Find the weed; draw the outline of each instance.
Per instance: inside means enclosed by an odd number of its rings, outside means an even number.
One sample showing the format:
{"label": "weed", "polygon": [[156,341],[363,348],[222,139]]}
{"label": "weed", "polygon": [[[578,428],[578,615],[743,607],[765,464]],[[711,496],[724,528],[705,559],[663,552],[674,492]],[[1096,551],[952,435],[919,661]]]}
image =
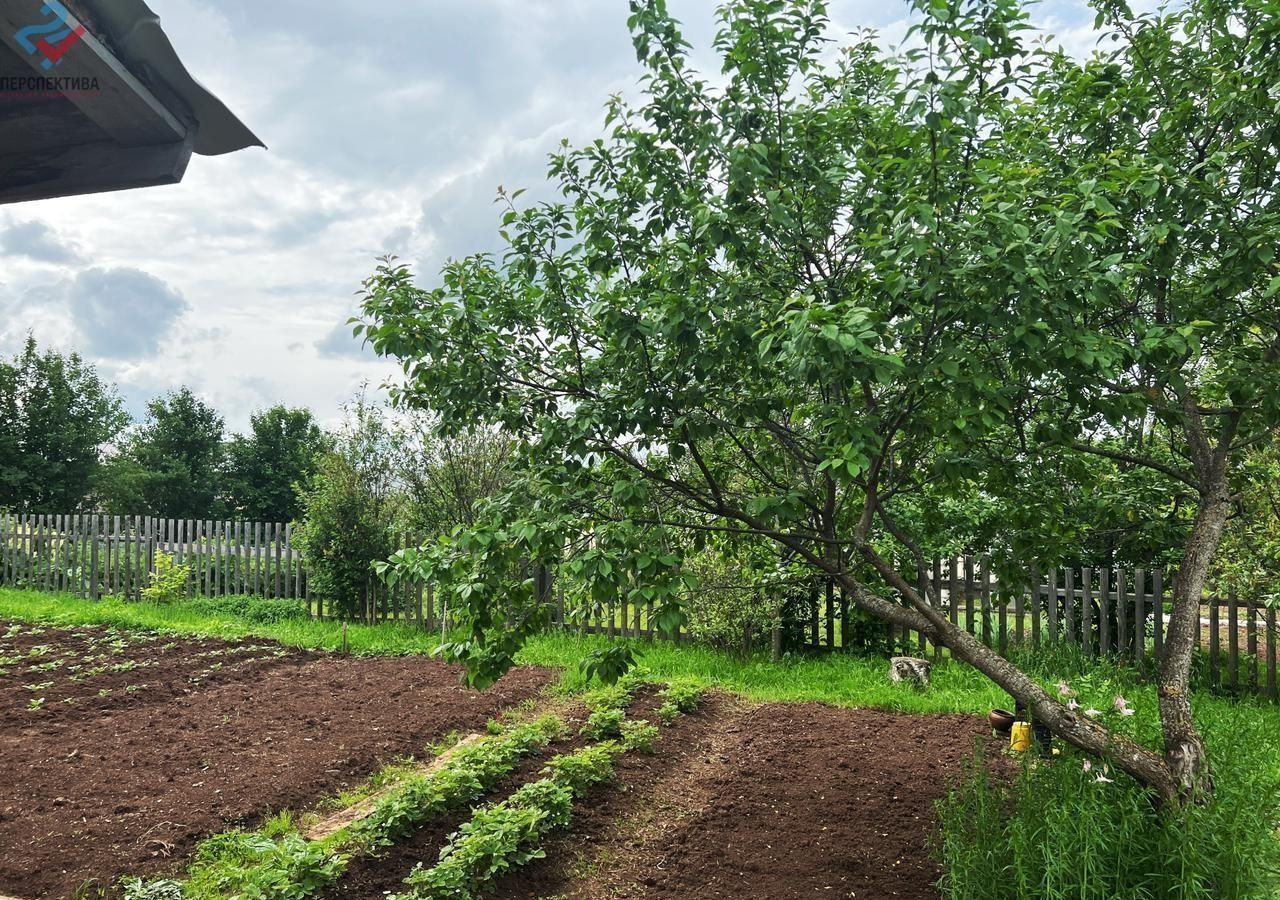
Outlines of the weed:
{"label": "weed", "polygon": [[941,885],[948,900],[1109,900],[1113,898],[1175,897],[1184,900],[1273,897],[1280,886],[1280,842],[1275,837],[1280,818],[1280,735],[1249,704],[1223,714],[1197,710],[1214,764],[1217,788],[1210,804],[1161,813],[1152,807],[1146,789],[1121,773],[1066,749],[1056,760],[1027,763],[1012,783],[994,780],[979,759],[970,766],[966,780],[939,804],[940,836],[936,845],[946,873]]}

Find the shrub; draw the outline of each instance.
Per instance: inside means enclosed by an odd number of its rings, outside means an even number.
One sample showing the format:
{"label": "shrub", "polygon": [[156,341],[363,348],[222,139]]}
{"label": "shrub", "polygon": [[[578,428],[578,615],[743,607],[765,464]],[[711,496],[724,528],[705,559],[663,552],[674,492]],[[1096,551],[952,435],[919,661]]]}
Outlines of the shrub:
{"label": "shrub", "polygon": [[307,561],[309,578],[315,595],[334,604],[344,618],[359,618],[365,614],[373,562],[385,560],[397,549],[394,530],[398,502],[393,488],[396,452],[394,436],[378,410],[360,398],[347,410],[348,422],[336,437],[333,449],[319,458],[313,477],[300,497],[305,520],[297,533],[298,546]]}
{"label": "shrub", "polygon": [[569,789],[576,798],[584,795],[589,788],[612,777],[614,760],[624,751],[621,745],[611,740],[586,747],[572,753],[560,755],[549,761],[542,774],[560,785]]}
{"label": "shrub", "polygon": [[158,605],[175,602],[185,595],[192,570],[191,566],[176,564],[171,553],[157,552],[154,558],[154,570],[149,576],[150,584],[140,590],[144,600]]}
{"label": "shrub", "polygon": [[948,900],[1112,900],[1116,898],[1179,898],[1183,900],[1217,900],[1274,897],[1280,868],[1280,772],[1275,764],[1280,745],[1271,717],[1244,706],[1203,721],[1215,769],[1217,789],[1211,804],[1161,814],[1152,807],[1147,792],[1132,779],[1068,750],[1052,761],[1028,761],[1012,783],[994,779],[979,759],[970,767],[965,782],[939,804],[940,835],[937,847],[946,872],[940,886]]}

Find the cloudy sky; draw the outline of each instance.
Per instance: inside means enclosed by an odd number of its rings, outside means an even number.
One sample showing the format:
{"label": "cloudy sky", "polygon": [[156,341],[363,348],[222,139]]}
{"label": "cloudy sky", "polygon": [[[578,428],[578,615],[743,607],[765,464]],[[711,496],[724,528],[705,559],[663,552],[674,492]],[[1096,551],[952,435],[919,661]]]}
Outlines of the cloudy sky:
{"label": "cloudy sky", "polygon": [[[30,330],[41,343],[80,351],[117,384],[136,415],[150,397],[185,383],[221,409],[233,429],[243,428],[251,412],[276,402],[309,406],[328,423],[365,380],[376,386],[396,370],[362,350],[344,323],[354,310],[354,294],[381,254],[393,252],[410,262],[426,283],[446,257],[495,247],[497,186],[534,188],[543,183],[546,155],[564,138],[580,142],[598,134],[602,106],[610,92],[634,93],[639,72],[625,26],[626,0],[264,0],[149,0],[188,68],[230,106],[270,147],[214,158],[197,157],[179,186],[0,207],[0,353],[9,354]],[[898,0],[838,0],[831,5],[836,34],[871,26],[891,45],[905,32],[906,5]],[[1035,22],[1073,46],[1086,46],[1092,13],[1081,0],[1053,0],[1036,7]],[[670,0],[708,71],[714,0]]]}

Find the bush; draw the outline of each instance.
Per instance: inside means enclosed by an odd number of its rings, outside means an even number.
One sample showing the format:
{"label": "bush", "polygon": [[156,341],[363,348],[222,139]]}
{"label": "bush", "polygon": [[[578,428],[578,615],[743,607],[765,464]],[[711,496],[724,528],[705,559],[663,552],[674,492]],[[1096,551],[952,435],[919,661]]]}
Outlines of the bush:
{"label": "bush", "polygon": [[307,562],[307,569],[314,596],[333,604],[343,618],[359,618],[366,614],[367,595],[372,582],[372,562],[386,560],[398,549],[394,535],[398,501],[394,488],[396,450],[393,435],[378,411],[360,399],[348,411],[348,422],[336,439],[333,450],[320,457],[312,480],[300,497],[305,520],[296,533],[298,545]]}
{"label": "bush", "polygon": [[176,564],[172,555],[164,552],[156,552],[154,559],[154,570],[150,575],[150,583],[140,591],[144,600],[158,605],[175,602],[185,595],[192,570],[190,566]]}
{"label": "bush", "polygon": [[939,805],[940,835],[938,848],[946,872],[940,886],[948,900],[1115,900],[1119,898],[1174,898],[1188,900],[1268,900],[1280,884],[1280,765],[1280,738],[1270,717],[1248,706],[1201,716],[1214,764],[1217,789],[1210,805],[1162,814],[1153,809],[1146,791],[1126,776],[1068,750],[1052,761],[1029,760],[1011,784],[992,777],[980,759],[968,771],[966,781]]}
{"label": "bush", "polygon": [[668,685],[660,694],[662,701],[657,713],[660,721],[666,725],[671,725],[680,714],[687,714],[696,711],[704,689],[697,685],[688,683],[674,682]]}
{"label": "bush", "polygon": [[292,621],[306,621],[309,617],[307,610],[296,600],[276,600],[239,596],[229,596],[214,598],[198,598],[189,602],[188,606],[199,613],[216,616],[220,615],[231,616],[244,621],[259,624],[276,624]]}

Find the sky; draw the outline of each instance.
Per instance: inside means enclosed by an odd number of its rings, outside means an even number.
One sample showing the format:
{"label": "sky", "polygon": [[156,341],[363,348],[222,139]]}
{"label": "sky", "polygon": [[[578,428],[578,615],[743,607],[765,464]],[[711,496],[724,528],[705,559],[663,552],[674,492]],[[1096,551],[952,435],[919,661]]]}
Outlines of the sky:
{"label": "sky", "polygon": [[[379,359],[353,339],[347,321],[356,311],[356,294],[382,254],[393,253],[409,263],[427,288],[446,258],[498,248],[496,188],[529,188],[525,201],[547,198],[546,159],[563,138],[582,143],[600,134],[604,103],[612,92],[636,95],[640,72],[627,30],[624,0],[275,0],[149,0],[187,68],[254,130],[269,148],[193,160],[182,185],[0,206],[0,355],[12,354],[30,331],[42,345],[78,351],[118,386],[131,412],[140,418],[149,399],[185,384],[223,413],[231,430],[245,429],[251,413],[279,402],[311,408],[326,425],[339,421],[342,407],[366,382],[374,388],[399,372],[394,362]],[[832,37],[874,27],[889,48],[905,34],[907,6],[898,0],[833,0]],[[1092,12],[1081,0],[1050,0],[1033,8],[1033,21],[1071,48],[1087,48]],[[717,71],[710,49],[716,1],[669,0],[704,71]]]}

